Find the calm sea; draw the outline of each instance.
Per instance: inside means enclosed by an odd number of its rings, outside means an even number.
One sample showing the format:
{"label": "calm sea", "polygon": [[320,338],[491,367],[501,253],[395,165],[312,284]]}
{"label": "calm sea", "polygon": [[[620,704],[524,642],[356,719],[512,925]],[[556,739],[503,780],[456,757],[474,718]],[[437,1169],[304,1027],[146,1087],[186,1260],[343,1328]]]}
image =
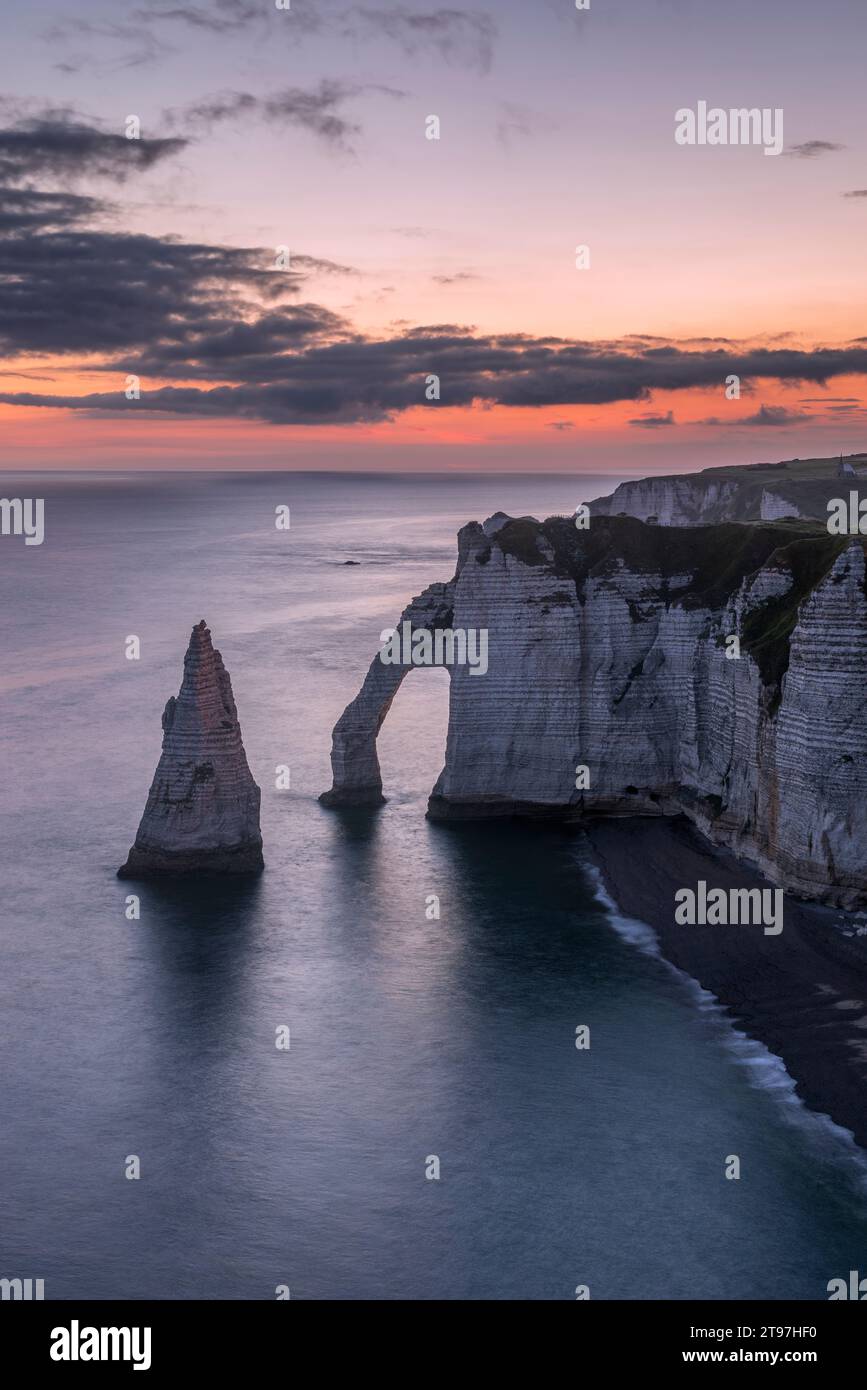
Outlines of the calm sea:
{"label": "calm sea", "polygon": [[[316,800],[330,782],[330,731],[378,646],[379,633],[427,583],[453,574],[456,526],[502,508],[515,514],[566,512],[614,484],[586,477],[391,478],[369,475],[7,476],[5,493],[46,498],[46,543],[0,540],[0,772],[3,856],[0,1276],[45,1278],[47,1298],[272,1298],[281,1284],[297,1299],[571,1298],[586,1283],[593,1298],[825,1298],[827,1280],[867,1266],[866,1168],[845,1134],[800,1107],[778,1062],[733,1032],[707,997],[655,956],[647,933],[599,899],[576,833],[526,825],[446,827],[425,821],[425,799],[442,765],[447,713],[446,673],[419,671],[403,684],[379,740],[388,803],[380,812],[329,813]],[[231,674],[250,766],[260,786],[267,872],[252,886],[216,889],[127,884],[114,877],[132,841],[160,750],[162,705],[178,688],[189,629],[204,616]],[[125,895],[141,893],[141,920],[125,919]],[[591,1025],[591,1050],[574,1048],[577,1025]],[[278,505],[291,506],[291,531],[274,528]],[[741,1180],[725,1180],[726,1156],[740,1156]],[[274,788],[279,764],[291,766],[291,790]],[[440,896],[441,920],[426,920],[425,897]],[[130,634],[141,638],[141,661],[123,657]],[[276,1050],[275,1029],[290,1027],[290,1050]],[[130,1155],[140,1158],[140,1181],[124,1177]],[[441,1180],[424,1177],[435,1154]]]}

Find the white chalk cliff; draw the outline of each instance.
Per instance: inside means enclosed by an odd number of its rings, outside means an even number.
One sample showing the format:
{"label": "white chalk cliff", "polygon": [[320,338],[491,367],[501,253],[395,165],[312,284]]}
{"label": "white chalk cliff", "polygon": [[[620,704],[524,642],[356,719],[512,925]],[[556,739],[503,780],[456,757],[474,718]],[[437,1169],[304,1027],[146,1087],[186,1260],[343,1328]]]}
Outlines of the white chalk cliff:
{"label": "white chalk cliff", "polygon": [[[848,906],[867,898],[867,601],[863,544],[802,523],[794,534],[791,522],[667,529],[628,518],[593,516],[587,531],[565,518],[510,520],[499,514],[483,527],[473,522],[460,531],[458,570],[452,582],[430,586],[401,616],[419,628],[488,629],[488,671],[482,676],[461,665],[452,667],[446,763],[430,797],[430,815],[448,818],[524,814],[552,816],[686,814],[713,840],[758,863],[772,880],[802,895]],[[376,654],[359,694],[335,726],[332,757],[334,786],[322,799],[333,805],[374,802],[383,798],[375,738],[408,666],[384,665]],[[590,785],[575,774],[586,766]]]}
{"label": "white chalk cliff", "polygon": [[813,459],[710,468],[694,473],[657,476],[623,482],[612,493],[589,502],[592,516],[628,516],[665,526],[712,525],[727,521],[747,521],[810,518],[827,521],[829,499],[846,494],[848,487],[867,483],[867,455],[850,455],[846,463],[847,473],[841,474],[842,459]]}
{"label": "white chalk cliff", "polygon": [[119,877],[130,878],[208,874],[250,874],[263,868],[262,843],[259,822],[260,792],[247,763],[230,680],[219,653],[212,645],[210,632],[203,621],[193,628],[184,663],[184,673],[179,695],[168,700],[162,717],[163,737],[162,751],[133,847]]}
{"label": "white chalk cliff", "polygon": [[729,517],[740,486],[738,482],[727,479],[708,479],[702,474],[686,474],[647,478],[621,483],[610,496],[597,499],[589,505],[594,515],[623,515],[646,521],[650,519],[663,526],[687,526],[712,523]]}

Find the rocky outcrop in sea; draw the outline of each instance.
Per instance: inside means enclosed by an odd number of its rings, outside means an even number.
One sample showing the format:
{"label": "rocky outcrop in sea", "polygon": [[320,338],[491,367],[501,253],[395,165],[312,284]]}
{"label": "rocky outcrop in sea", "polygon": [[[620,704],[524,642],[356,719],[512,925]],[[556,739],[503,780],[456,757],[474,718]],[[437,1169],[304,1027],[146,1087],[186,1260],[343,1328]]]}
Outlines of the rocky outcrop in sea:
{"label": "rocky outcrop in sea", "polygon": [[251,774],[245,754],[230,679],[203,620],[193,629],[184,662],[184,675],[178,696],[169,698],[162,717],[163,748],[136,837],[127,861],[117,874],[123,879],[204,874],[253,874],[263,869],[262,842],[259,823],[260,791]]}
{"label": "rocky outcrop in sea", "polygon": [[[459,664],[452,665],[446,764],[430,796],[430,815],[448,819],[519,814],[568,817],[684,814],[713,841],[756,863],[772,881],[804,896],[847,907],[867,899],[867,799],[867,606],[864,543],[804,522],[666,528],[625,517],[593,516],[586,531],[567,518],[513,520],[502,516],[460,530],[458,571],[450,582],[432,585],[401,616],[415,628],[486,629],[489,667],[483,676]],[[385,665],[376,654],[358,696],[340,718],[333,733],[333,788],[323,799],[333,806],[382,800],[376,736],[409,665]]]}

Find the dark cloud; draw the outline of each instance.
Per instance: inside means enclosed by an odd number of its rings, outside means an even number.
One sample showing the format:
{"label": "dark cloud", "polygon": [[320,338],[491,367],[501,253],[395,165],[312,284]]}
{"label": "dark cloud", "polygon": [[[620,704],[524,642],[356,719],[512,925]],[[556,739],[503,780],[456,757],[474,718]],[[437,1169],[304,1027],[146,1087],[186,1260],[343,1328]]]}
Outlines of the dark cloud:
{"label": "dark cloud", "polygon": [[777,427],[800,423],[813,417],[807,412],[793,411],[781,406],[771,406],[761,405],[757,412],[738,421],[738,424],[755,427]]}
{"label": "dark cloud", "polygon": [[647,429],[655,429],[672,426],[676,424],[672,411],[668,411],[665,415],[647,415],[630,419],[628,423],[631,427]]}
{"label": "dark cloud", "polygon": [[[849,349],[808,352],[756,352],[739,355],[671,351],[665,355],[600,352],[593,344],[533,339],[521,334],[510,338],[408,331],[387,339],[365,339],[311,305],[258,318],[241,326],[222,321],[190,324],[167,340],[144,338],[140,353],[117,356],[105,369],[119,373],[135,372],[145,379],[202,381],[202,386],[145,388],[136,409],[194,416],[238,416],[281,424],[383,420],[424,402],[425,377],[432,372],[441,377],[443,403],[465,407],[474,404],[532,407],[648,400],[653,390],[682,390],[722,383],[729,371],[773,378],[819,381],[844,372],[867,373],[867,349]],[[0,394],[4,402],[101,410],[117,408],[117,391],[75,397]],[[717,424],[787,424],[800,418],[775,407],[762,407],[756,416]],[[666,416],[636,418],[649,428],[675,423]]]}
{"label": "dark cloud", "polygon": [[[290,271],[275,269],[274,249],[223,246],[117,231],[110,204],[65,192],[6,188],[0,200],[0,350],[8,354],[92,356],[90,368],[116,378],[108,390],[76,398],[53,394],[3,393],[3,402],[116,411],[125,374],[140,374],[144,393],[134,409],[192,416],[234,416],[276,423],[383,420],[425,403],[425,379],[431,372],[441,377],[442,403],[453,406],[561,407],[616,402],[648,403],[653,393],[723,386],[726,376],[820,385],[845,374],[867,374],[867,345],[808,350],[784,346],[709,345],[695,349],[658,341],[589,342],[524,334],[480,334],[471,326],[447,323],[397,326],[384,338],[365,337],[336,312],[301,297],[310,275],[349,275],[350,267],[293,253]],[[783,425],[801,417],[764,405],[755,416],[725,424]],[[639,429],[675,424],[672,413],[634,417]]]}
{"label": "dark cloud", "polygon": [[360,274],[356,268],[332,261],[303,254],[291,255],[291,273],[315,274],[333,276],[354,276]]}
{"label": "dark cloud", "polygon": [[105,204],[97,198],[65,192],[50,192],[38,190],[7,187],[0,189],[0,234],[16,231],[41,230],[66,226],[82,220],[93,220],[105,211]]}
{"label": "dark cloud", "polygon": [[837,143],[823,140],[811,140],[794,145],[783,151],[784,155],[799,158],[813,159],[827,153],[842,151],[846,146]]}
{"label": "dark cloud", "polygon": [[292,273],[276,269],[274,252],[253,248],[231,248],[135,234],[86,225],[112,211],[106,203],[72,194],[8,188],[0,190],[0,351],[7,353],[141,353],[144,347],[165,362],[214,361],[222,356],[251,357],[257,351],[278,352],[324,334],[345,330],[342,319],[317,305],[285,303],[298,296],[309,274],[350,274],[349,268],[300,254],[291,259]]}
{"label": "dark cloud", "polygon": [[778,427],[796,425],[815,419],[809,412],[791,411],[784,407],[761,405],[755,413],[749,416],[735,418],[711,417],[698,421],[700,425],[710,427],[730,426],[739,427]]}
{"label": "dark cloud", "polygon": [[0,377],[13,377],[30,380],[52,381],[53,382],[57,380],[55,376],[47,374],[26,371],[0,370]]}
{"label": "dark cloud", "polygon": [[412,325],[407,323],[406,331],[408,336],[415,338],[427,338],[440,339],[448,337],[470,337],[474,331],[474,326],[442,323],[429,325]]}
{"label": "dark cloud", "polygon": [[122,182],[132,174],[142,172],[183,149],[188,143],[182,138],[128,139],[123,133],[107,132],[85,123],[69,112],[59,111],[21,121],[0,131],[0,183],[13,184],[46,177],[62,181],[86,175],[103,177]]}
{"label": "dark cloud", "polygon": [[842,195],[845,197],[858,199],[863,198],[867,198],[867,189],[857,189],[846,192]]}

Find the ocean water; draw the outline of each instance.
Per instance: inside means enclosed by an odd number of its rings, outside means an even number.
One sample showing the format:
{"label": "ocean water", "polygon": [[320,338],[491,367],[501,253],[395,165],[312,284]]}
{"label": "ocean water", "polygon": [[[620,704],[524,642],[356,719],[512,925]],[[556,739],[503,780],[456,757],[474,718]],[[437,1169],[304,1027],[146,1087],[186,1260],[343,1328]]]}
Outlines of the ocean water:
{"label": "ocean water", "polygon": [[[443,762],[448,676],[420,670],[403,684],[379,740],[388,805],[376,812],[327,812],[316,799],[330,784],[330,728],[359,685],[382,630],[427,583],[453,574],[456,526],[501,508],[515,514],[565,512],[611,485],[589,478],[418,478],[253,474],[5,479],[5,493],[46,498],[46,543],[0,540],[0,774],[3,853],[0,1114],[0,1276],[44,1278],[47,1298],[273,1298],[279,1284],[303,1299],[570,1299],[587,1284],[592,1298],[825,1298],[828,1279],[867,1268],[867,1165],[846,1134],[799,1105],[780,1063],[731,1028],[711,998],[659,959],[650,930],[623,918],[599,890],[574,830],[517,824],[445,827],[425,821],[425,801]],[[247,886],[164,886],[118,882],[160,750],[162,706],[178,687],[189,628],[204,616],[231,674],[249,762],[261,789],[266,874]],[[291,506],[291,531],[274,529],[274,507]],[[125,897],[140,893],[141,920],[125,920]],[[590,1025],[591,1050],[575,1050],[575,1028]],[[441,920],[426,920],[425,897],[440,895]],[[291,790],[275,789],[275,768],[291,766]],[[725,1180],[727,1156],[740,1156],[741,1180]],[[130,634],[141,638],[141,661],[124,659]],[[275,1029],[290,1027],[291,1049],[276,1050]],[[128,1156],[139,1156],[141,1179],[124,1177]],[[440,1159],[440,1181],[424,1177],[430,1155]]]}

